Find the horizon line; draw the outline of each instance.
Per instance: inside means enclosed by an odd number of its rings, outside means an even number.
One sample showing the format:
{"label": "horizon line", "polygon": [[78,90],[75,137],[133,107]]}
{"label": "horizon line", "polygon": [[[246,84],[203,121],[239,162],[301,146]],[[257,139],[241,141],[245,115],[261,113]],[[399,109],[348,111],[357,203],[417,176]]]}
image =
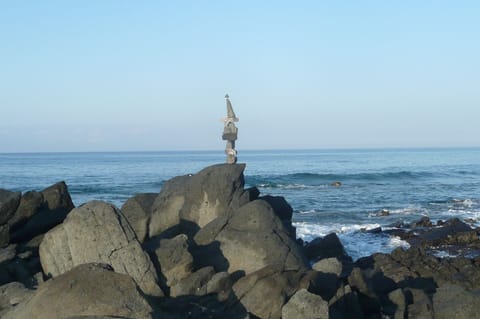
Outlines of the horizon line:
{"label": "horizon line", "polygon": [[[272,151],[346,151],[365,150],[369,151],[392,150],[441,150],[464,149],[480,149],[480,146],[403,146],[397,147],[393,146],[391,147],[330,147],[308,148],[267,148],[263,149],[259,148],[241,149],[237,152]],[[74,151],[26,151],[4,152],[0,152],[1,155],[26,154],[64,154],[87,153],[162,153],[160,152],[169,153],[183,153],[192,152],[203,153],[217,152],[224,153],[224,150],[220,149],[168,149],[164,150],[110,150],[100,151],[96,150]]]}

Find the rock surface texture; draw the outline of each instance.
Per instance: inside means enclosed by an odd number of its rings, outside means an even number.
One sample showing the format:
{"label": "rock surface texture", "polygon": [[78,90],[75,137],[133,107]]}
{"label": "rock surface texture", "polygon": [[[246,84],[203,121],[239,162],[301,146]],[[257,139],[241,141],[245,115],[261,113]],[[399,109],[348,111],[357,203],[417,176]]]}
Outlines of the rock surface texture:
{"label": "rock surface texture", "polygon": [[162,233],[162,232],[178,226],[183,222],[192,225],[197,229],[203,227],[218,217],[223,216],[251,200],[251,191],[243,189],[244,183],[244,178],[243,173],[245,168],[245,164],[235,164],[233,165],[223,164],[208,167],[194,175],[187,175],[173,178],[165,183],[160,193],[153,204],[153,210],[149,225],[149,236],[153,237]]}
{"label": "rock surface texture", "polygon": [[158,281],[157,275],[148,254],[144,252],[131,227],[118,209],[111,205],[100,201],[94,201],[85,204],[73,210],[68,216],[63,223],[47,233],[40,246],[40,257],[44,273],[55,277],[79,265],[87,263],[105,263],[111,265],[116,272],[130,275],[137,283],[144,293],[155,296],[159,296],[163,294],[157,283]]}
{"label": "rock surface texture", "polygon": [[61,319],[78,316],[99,316],[103,317],[108,316],[144,319],[151,318],[152,308],[140,293],[131,277],[113,272],[107,265],[97,264],[83,264],[41,285],[38,289],[21,307],[17,307],[1,318],[8,319]]}
{"label": "rock surface texture", "polygon": [[[176,177],[166,182],[159,194],[138,194],[126,201],[121,210],[106,202],[92,201],[74,209],[65,182],[58,183],[41,191],[29,191],[23,194],[0,190],[0,318],[67,319],[136,318],[169,319],[289,319],[294,318],[365,319],[476,318],[480,312],[480,257],[468,257],[468,252],[480,251],[479,231],[456,219],[435,224],[426,218],[394,230],[413,245],[408,250],[398,249],[389,254],[376,254],[354,261],[348,256],[337,234],[329,234],[306,243],[297,239],[292,221],[293,210],[283,197],[260,196],[257,188],[244,189],[244,164],[222,164],[208,167],[196,174]],[[461,252],[459,258],[436,258],[431,249],[439,247]]]}
{"label": "rock surface texture", "polygon": [[283,270],[299,270],[307,268],[307,262],[302,253],[302,249],[290,236],[283,223],[270,205],[266,201],[259,199],[246,204],[229,216],[225,216],[218,218],[199,231],[195,237],[195,243],[205,246],[218,244],[221,253],[228,263],[222,265],[217,259],[210,262],[218,269],[227,270],[230,274],[239,271],[248,274],[259,270],[269,265],[280,265]]}

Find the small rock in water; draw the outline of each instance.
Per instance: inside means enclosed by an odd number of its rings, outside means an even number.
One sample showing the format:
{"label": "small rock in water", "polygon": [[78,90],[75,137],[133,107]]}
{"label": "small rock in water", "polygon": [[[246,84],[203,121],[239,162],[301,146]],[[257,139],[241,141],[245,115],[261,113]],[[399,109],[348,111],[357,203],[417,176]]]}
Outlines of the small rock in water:
{"label": "small rock in water", "polygon": [[331,183],[330,185],[334,187],[338,187],[342,186],[342,183],[338,181]]}

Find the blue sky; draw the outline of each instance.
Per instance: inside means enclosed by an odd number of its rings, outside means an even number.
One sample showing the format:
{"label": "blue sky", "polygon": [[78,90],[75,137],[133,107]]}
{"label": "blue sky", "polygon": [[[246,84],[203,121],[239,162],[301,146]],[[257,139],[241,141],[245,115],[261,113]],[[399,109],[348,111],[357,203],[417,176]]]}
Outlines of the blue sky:
{"label": "blue sky", "polygon": [[418,147],[480,146],[480,4],[474,1],[88,1],[0,1],[0,152],[163,150],[203,150],[223,149],[221,118],[226,114],[224,94],[230,95],[235,111],[240,119],[238,149]]}

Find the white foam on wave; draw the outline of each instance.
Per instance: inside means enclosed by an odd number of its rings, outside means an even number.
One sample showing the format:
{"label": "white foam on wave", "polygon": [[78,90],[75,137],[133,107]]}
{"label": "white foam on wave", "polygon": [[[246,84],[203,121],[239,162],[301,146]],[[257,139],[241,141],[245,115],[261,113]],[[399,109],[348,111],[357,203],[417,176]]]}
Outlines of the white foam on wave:
{"label": "white foam on wave", "polygon": [[408,207],[397,209],[391,210],[390,213],[391,214],[407,215],[418,214],[427,214],[428,212],[428,210],[419,206],[408,206]]}
{"label": "white foam on wave", "polygon": [[480,227],[480,209],[472,210],[454,209],[450,209],[447,211],[442,213],[443,216],[447,217],[456,217],[473,224],[474,226],[479,227]]}
{"label": "white foam on wave", "polygon": [[304,211],[298,211],[298,214],[305,215],[315,214],[319,213],[314,209],[310,209],[312,210]]}
{"label": "white foam on wave", "polygon": [[453,258],[459,256],[456,254],[452,254],[446,251],[442,250],[432,250],[431,253],[434,256],[440,258]]}
{"label": "white foam on wave", "polygon": [[[428,215],[428,210],[419,206],[409,206],[403,208],[388,210],[390,209],[384,209],[386,212],[387,210],[389,215],[416,215],[420,214],[424,215]],[[377,217],[382,216],[381,211],[381,210],[378,211],[369,213],[368,216],[371,217]]]}
{"label": "white foam on wave", "polygon": [[348,254],[355,260],[362,257],[368,256],[374,253],[389,253],[399,247],[408,248],[411,246],[405,241],[396,236],[378,235],[360,232],[349,234],[340,234],[338,235],[344,246]]}
{"label": "white foam on wave", "polygon": [[340,224],[322,225],[303,222],[297,222],[293,224],[297,229],[297,235],[305,241],[310,241],[318,237],[322,237],[333,232],[337,234],[349,255],[355,260],[378,252],[385,253],[389,253],[394,249],[400,247],[408,248],[409,244],[398,237],[384,234],[378,234],[370,233],[367,231],[381,226],[378,224],[362,224],[350,225]]}

